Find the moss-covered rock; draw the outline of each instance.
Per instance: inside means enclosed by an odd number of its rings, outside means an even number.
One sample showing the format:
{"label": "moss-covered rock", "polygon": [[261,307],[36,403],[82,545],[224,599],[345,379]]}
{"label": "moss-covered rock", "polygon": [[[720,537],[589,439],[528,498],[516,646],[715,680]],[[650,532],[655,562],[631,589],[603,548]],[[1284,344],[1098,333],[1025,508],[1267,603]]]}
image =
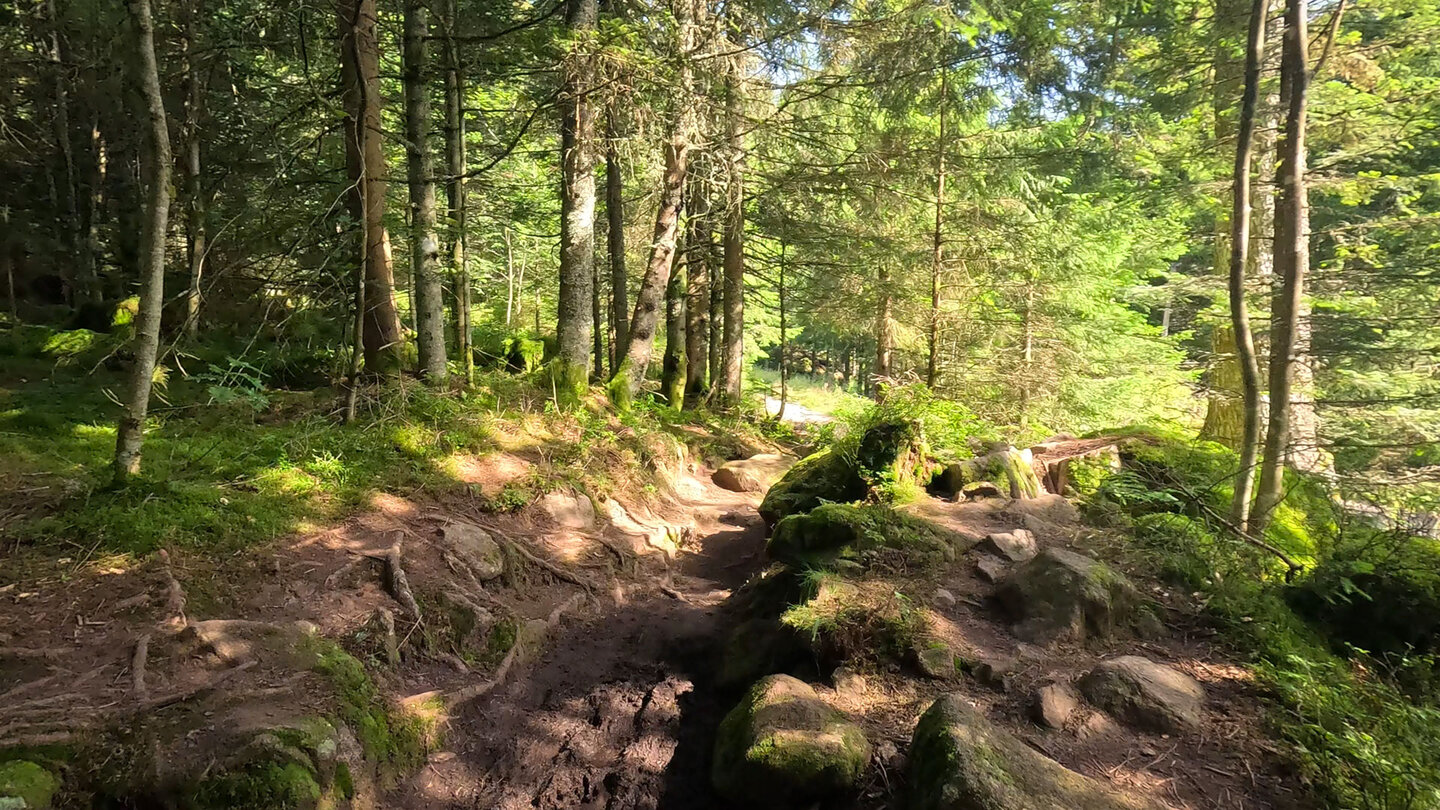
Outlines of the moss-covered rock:
{"label": "moss-covered rock", "polygon": [[941,697],[924,713],[915,730],[908,756],[909,792],[907,806],[911,810],[1103,810],[1153,810],[1158,806],[1141,798],[1122,793],[1101,782],[1072,771],[1036,751],[1012,734],[997,728],[956,694]]}
{"label": "moss-covered rock", "polygon": [[1148,604],[1129,580],[1102,562],[1063,549],[1049,548],[1015,569],[1001,584],[995,595],[1005,611],[1017,624],[1016,631],[1022,638],[1041,643],[1069,640],[1103,639],[1128,630],[1148,631],[1157,623]]}
{"label": "moss-covered rock", "polygon": [[716,790],[732,801],[767,807],[785,807],[844,794],[855,787],[870,757],[870,746],[860,728],[821,700],[809,685],[788,675],[774,675],[759,681],[722,722],[718,730],[711,777]]}
{"label": "moss-covered rock", "polygon": [[1035,498],[1040,496],[1044,491],[1033,464],[1031,450],[1017,450],[1011,446],[978,458],[961,460],[947,465],[930,479],[930,488],[943,494],[954,496],[977,484],[991,484],[1012,498]]}
{"label": "moss-covered rock", "polygon": [[545,355],[545,343],[541,340],[528,338],[521,336],[513,336],[504,341],[503,352],[507,368],[512,372],[521,373],[533,372],[542,365]]}
{"label": "moss-covered rock", "polygon": [[48,810],[60,784],[59,777],[41,765],[27,760],[13,760],[0,763],[0,810]]}
{"label": "moss-covered rock", "polygon": [[842,560],[864,561],[869,555],[885,548],[905,554],[942,560],[954,559],[954,539],[950,533],[931,522],[885,506],[837,504],[824,504],[805,514],[793,514],[778,523],[767,545],[767,554],[774,560],[803,569],[832,567]]}
{"label": "moss-covered rock", "polygon": [[759,510],[767,525],[772,527],[785,517],[809,511],[826,502],[845,503],[865,498],[866,486],[851,464],[840,454],[831,449],[826,449],[807,457],[796,464],[768,490]]}
{"label": "moss-covered rock", "polygon": [[793,628],[776,619],[754,618],[740,623],[731,631],[724,647],[716,684],[723,688],[737,689],[767,675],[785,671],[806,657],[808,650],[806,643]]}
{"label": "moss-covered rock", "polygon": [[913,499],[933,477],[933,465],[922,427],[917,421],[892,421],[876,424],[866,429],[861,436],[855,452],[855,469],[870,494],[877,500],[887,503],[900,503]]}

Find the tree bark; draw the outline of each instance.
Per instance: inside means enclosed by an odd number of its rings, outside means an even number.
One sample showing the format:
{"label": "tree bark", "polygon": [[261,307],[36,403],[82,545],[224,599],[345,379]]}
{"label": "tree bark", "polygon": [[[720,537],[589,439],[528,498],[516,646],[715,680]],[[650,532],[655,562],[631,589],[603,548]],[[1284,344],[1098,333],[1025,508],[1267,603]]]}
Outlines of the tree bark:
{"label": "tree bark", "polygon": [[46,0],[45,8],[50,24],[49,44],[54,94],[52,110],[52,128],[61,160],[63,175],[58,193],[62,220],[75,265],[74,277],[74,298],[76,303],[98,303],[101,299],[94,263],[83,259],[87,235],[82,227],[78,201],[79,180],[73,148],[70,113],[71,105],[67,72],[67,50],[61,29],[62,25],[54,0]]}
{"label": "tree bark", "polygon": [[1283,466],[1290,444],[1291,393],[1294,376],[1296,328],[1303,304],[1304,286],[1309,264],[1308,234],[1308,193],[1306,185],[1305,145],[1309,74],[1306,0],[1286,0],[1281,72],[1282,96],[1288,100],[1278,157],[1279,194],[1276,217],[1275,264],[1281,280],[1273,301],[1269,379],[1270,402],[1262,468],[1250,526],[1252,535],[1261,536],[1283,494]]}
{"label": "tree bark", "polygon": [[557,316],[558,353],[551,370],[557,396],[565,405],[577,405],[588,386],[591,352],[591,302],[594,273],[595,153],[593,111],[587,94],[595,80],[589,37],[597,25],[598,7],[596,0],[568,0],[566,23],[573,40],[564,59],[561,98],[561,152],[562,174],[559,298]]}
{"label": "tree bark", "polygon": [[777,292],[779,311],[779,361],[780,383],[780,401],[775,418],[777,422],[783,421],[788,400],[789,367],[788,358],[786,290],[785,277],[785,258],[786,244],[782,236],[780,243],[777,273]]}
{"label": "tree bark", "polygon": [[741,124],[744,98],[743,78],[739,73],[740,65],[734,64],[727,78],[727,123],[726,174],[727,188],[723,230],[724,306],[723,343],[723,358],[719,388],[722,404],[733,407],[741,402],[743,395],[744,372],[743,359],[744,330],[744,158]]}
{"label": "tree bark", "polygon": [[433,158],[429,141],[431,104],[427,84],[427,40],[429,36],[428,10],[420,0],[405,0],[403,57],[406,116],[407,179],[411,212],[411,266],[415,281],[416,335],[421,376],[432,385],[443,386],[448,375],[444,330],[444,297],[439,268],[438,218]]}
{"label": "tree bark", "polygon": [[1228,288],[1231,323],[1242,379],[1244,423],[1240,454],[1240,467],[1237,473],[1229,521],[1242,532],[1246,531],[1260,441],[1260,374],[1245,295],[1250,243],[1251,211],[1251,169],[1255,120],[1264,55],[1266,21],[1270,0],[1255,0],[1252,8],[1247,47],[1243,96],[1237,130],[1233,178]]}
{"label": "tree bark", "polygon": [[943,263],[943,213],[946,179],[945,151],[947,147],[945,110],[948,91],[948,67],[941,66],[941,97],[938,110],[939,126],[936,155],[936,196],[932,244],[931,297],[928,338],[927,384],[933,391],[938,381],[941,286],[940,279]]}
{"label": "tree bark", "polygon": [[678,251],[672,257],[672,265],[665,298],[666,316],[666,346],[662,364],[661,392],[670,407],[679,408],[683,405],[687,368],[687,356],[685,350],[685,292],[686,284],[684,255]]}
{"label": "tree bark", "polygon": [[[1202,437],[1238,450],[1244,441],[1243,375],[1232,323],[1216,323],[1211,331],[1211,356],[1207,372],[1208,393],[1206,414],[1201,433]],[[1223,150],[1236,136],[1236,100],[1242,93],[1245,64],[1243,58],[1237,58],[1234,45],[1246,35],[1247,0],[1216,0],[1214,12],[1214,84],[1212,90],[1213,140]],[[1231,253],[1230,241],[1232,228],[1227,208],[1217,212],[1214,235],[1213,266],[1215,275],[1228,278]]]}
{"label": "tree bark", "polygon": [[154,32],[149,0],[128,0],[127,8],[137,32],[138,80],[146,104],[144,119],[147,123],[146,200],[141,245],[142,286],[132,349],[134,356],[124,408],[118,424],[114,469],[116,483],[123,484],[139,472],[144,429],[157,361],[164,294],[163,290],[172,158],[168,128],[154,45]]}
{"label": "tree bark", "polygon": [[703,171],[691,175],[688,194],[687,243],[686,253],[688,261],[685,311],[686,315],[685,334],[686,373],[685,394],[688,406],[694,407],[708,395],[709,340],[710,334],[710,268],[711,238],[708,192]]}
{"label": "tree bark", "polygon": [[892,373],[892,364],[894,340],[893,325],[893,292],[891,288],[890,270],[887,263],[882,259],[877,265],[877,303],[874,329],[876,346],[875,362],[871,372],[873,379],[872,390],[876,393],[876,400],[883,398],[883,387],[888,384]]}
{"label": "tree bark", "polygon": [[471,315],[470,282],[467,265],[467,205],[464,175],[466,168],[466,132],[463,106],[464,92],[464,78],[455,41],[455,28],[458,19],[454,0],[446,2],[445,58],[446,66],[445,99],[446,189],[450,234],[451,269],[455,316],[456,346],[466,385],[474,383],[474,353],[471,344]]}
{"label": "tree bark", "polygon": [[606,183],[607,243],[611,284],[611,347],[610,370],[612,374],[618,369],[628,347],[630,306],[628,300],[628,279],[625,250],[625,220],[623,196],[623,170],[618,151],[618,134],[613,107],[607,114]]}
{"label": "tree bark", "polygon": [[617,408],[627,409],[645,378],[653,352],[653,345],[661,301],[667,289],[673,256],[676,250],[679,212],[681,206],[694,120],[693,73],[691,62],[695,45],[695,8],[690,0],[682,0],[676,5],[679,33],[679,76],[675,103],[677,108],[671,126],[670,138],[664,149],[665,161],[659,204],[652,234],[651,250],[630,323],[630,334],[626,352],[609,385],[610,398]]}
{"label": "tree bark", "polygon": [[341,89],[344,97],[347,167],[352,186],[346,198],[352,217],[361,224],[364,242],[365,305],[363,326],[365,368],[370,374],[397,375],[401,364],[401,331],[396,303],[389,236],[383,221],[386,191],[386,169],[381,140],[381,98],[379,92],[377,22],[375,0],[338,0],[337,9],[341,62]]}
{"label": "tree bark", "polygon": [[192,340],[197,336],[202,298],[201,285],[208,246],[206,225],[207,205],[203,189],[201,132],[204,100],[204,85],[197,55],[200,49],[197,19],[200,15],[199,0],[185,5],[183,29],[184,33],[184,71],[186,79],[186,92],[184,138],[184,170],[186,186],[186,246],[189,281],[187,290],[184,329],[187,338]]}

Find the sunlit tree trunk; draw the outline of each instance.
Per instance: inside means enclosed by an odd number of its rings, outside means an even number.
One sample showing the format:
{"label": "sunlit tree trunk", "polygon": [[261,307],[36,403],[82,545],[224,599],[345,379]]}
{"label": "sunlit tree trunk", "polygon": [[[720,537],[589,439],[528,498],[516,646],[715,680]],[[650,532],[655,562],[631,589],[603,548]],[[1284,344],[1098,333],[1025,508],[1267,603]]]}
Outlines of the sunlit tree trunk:
{"label": "sunlit tree trunk", "polygon": [[[1236,134],[1236,101],[1240,96],[1243,84],[1244,60],[1236,55],[1235,44],[1245,37],[1248,0],[1216,0],[1214,11],[1214,29],[1213,60],[1214,82],[1212,89],[1213,139],[1223,152],[1230,149]],[[1211,333],[1211,355],[1207,370],[1208,395],[1206,415],[1201,432],[1202,437],[1239,449],[1244,437],[1244,412],[1242,371],[1237,352],[1236,336],[1231,323],[1215,323]],[[1213,266],[1216,276],[1228,277],[1231,253],[1230,241],[1231,235],[1230,206],[1226,205],[1217,212],[1214,233]]]}
{"label": "sunlit tree trunk", "polygon": [[607,242],[611,283],[611,369],[612,375],[624,357],[629,341],[629,328],[628,273],[626,268],[625,223],[623,192],[623,170],[618,151],[618,135],[615,123],[615,112],[612,107],[607,116],[606,186]]}
{"label": "sunlit tree trunk", "polygon": [[723,358],[719,388],[722,403],[731,406],[738,405],[743,397],[744,370],[743,360],[745,267],[744,248],[744,152],[741,120],[744,108],[744,90],[740,67],[737,63],[731,69],[727,78],[727,92],[726,205],[723,222],[724,313],[723,334]]}
{"label": "sunlit tree trunk", "polygon": [[434,385],[444,385],[448,374],[444,330],[444,296],[440,273],[438,219],[434,165],[429,139],[431,106],[429,93],[427,41],[429,37],[428,11],[421,0],[406,0],[404,7],[404,40],[403,47],[408,191],[411,208],[411,264],[414,280],[415,316],[420,372],[425,380]]}
{"label": "sunlit tree trunk", "polygon": [[672,261],[677,245],[678,222],[694,124],[693,69],[691,64],[696,38],[695,24],[696,9],[689,0],[683,0],[676,5],[681,57],[674,113],[669,140],[664,149],[664,166],[659,203],[651,240],[651,250],[630,323],[630,334],[625,356],[616,371],[609,386],[612,401],[619,409],[627,408],[643,382],[651,359],[661,303],[668,285]]}
{"label": "sunlit tree trunk", "polygon": [[170,199],[171,165],[172,158],[168,128],[154,45],[154,31],[149,0],[128,0],[127,7],[137,35],[134,41],[137,51],[138,81],[145,103],[146,140],[144,225],[141,236],[141,291],[132,349],[134,357],[122,414],[118,423],[114,471],[117,484],[139,473],[144,429],[157,361],[164,293],[165,247]]}
{"label": "sunlit tree trunk", "polygon": [[928,346],[927,385],[933,390],[938,381],[941,288],[940,281],[943,264],[943,213],[946,179],[945,151],[947,147],[945,110],[948,91],[948,68],[941,67],[941,96],[938,113],[939,128],[936,153],[936,195],[932,244],[931,289],[931,302],[928,327]]}
{"label": "sunlit tree trunk", "polygon": [[451,269],[455,315],[456,347],[466,385],[474,383],[474,354],[472,345],[470,281],[467,264],[467,206],[465,180],[466,162],[466,132],[463,106],[464,94],[464,78],[455,41],[455,28],[457,21],[455,0],[446,0],[445,60],[446,64],[445,98],[446,190],[450,225]]}
{"label": "sunlit tree trunk", "polygon": [[1290,444],[1290,409],[1296,345],[1296,326],[1302,309],[1305,279],[1309,264],[1308,192],[1306,186],[1306,118],[1309,80],[1306,0],[1286,0],[1281,72],[1283,97],[1288,101],[1278,156],[1279,196],[1276,211],[1275,263],[1280,282],[1273,301],[1269,379],[1270,402],[1262,468],[1250,526],[1254,534],[1262,533],[1283,495],[1283,466]]}
{"label": "sunlit tree trunk", "polygon": [[877,283],[876,287],[877,303],[875,316],[874,333],[876,345],[875,360],[870,376],[874,379],[873,390],[878,400],[883,394],[884,387],[888,385],[892,374],[892,363],[894,344],[893,299],[890,269],[886,261],[882,260],[877,265]]}
{"label": "sunlit tree trunk", "polygon": [[561,169],[562,173],[559,298],[557,316],[558,354],[551,369],[557,395],[563,404],[577,404],[587,388],[591,354],[591,302],[594,279],[595,150],[594,115],[588,94],[595,80],[592,44],[587,40],[597,25],[598,7],[596,0],[568,0],[566,21],[572,40],[562,66],[563,84],[561,95]]}
{"label": "sunlit tree trunk", "polygon": [[1251,212],[1251,169],[1256,109],[1258,101],[1269,0],[1255,0],[1251,13],[1245,68],[1245,83],[1237,130],[1233,179],[1228,287],[1231,322],[1242,380],[1244,426],[1240,452],[1240,467],[1237,473],[1230,515],[1231,522],[1241,531],[1246,529],[1260,441],[1260,372],[1251,330],[1245,290],[1249,260]]}
{"label": "sunlit tree trunk", "polygon": [[686,403],[693,407],[706,397],[708,390],[710,319],[710,291],[711,237],[707,181],[703,171],[690,175],[687,226],[687,271],[685,349],[686,357]]}
{"label": "sunlit tree trunk", "polygon": [[789,358],[787,311],[785,268],[785,260],[786,244],[782,236],[780,243],[777,271],[777,289],[779,324],[779,360],[780,382],[780,400],[775,419],[782,422],[788,402]]}
{"label": "sunlit tree trunk", "polygon": [[383,150],[379,85],[379,62],[375,0],[339,0],[337,7],[341,62],[341,86],[344,98],[347,166],[352,185],[348,195],[348,204],[355,221],[362,222],[365,256],[364,362],[367,373],[386,375],[397,374],[400,368],[401,331],[395,299],[393,270],[388,233],[384,224],[386,169]]}

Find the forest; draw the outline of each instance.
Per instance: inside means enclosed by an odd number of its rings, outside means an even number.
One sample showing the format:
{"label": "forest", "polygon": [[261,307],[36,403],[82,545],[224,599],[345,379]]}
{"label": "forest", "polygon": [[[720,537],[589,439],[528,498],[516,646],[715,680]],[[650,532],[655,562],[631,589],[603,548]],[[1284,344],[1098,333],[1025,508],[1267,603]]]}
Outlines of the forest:
{"label": "forest", "polygon": [[713,808],[971,810],[1298,808],[1440,810],[1440,37],[1440,4],[1410,0],[205,0],[0,0],[0,810],[288,808]]}

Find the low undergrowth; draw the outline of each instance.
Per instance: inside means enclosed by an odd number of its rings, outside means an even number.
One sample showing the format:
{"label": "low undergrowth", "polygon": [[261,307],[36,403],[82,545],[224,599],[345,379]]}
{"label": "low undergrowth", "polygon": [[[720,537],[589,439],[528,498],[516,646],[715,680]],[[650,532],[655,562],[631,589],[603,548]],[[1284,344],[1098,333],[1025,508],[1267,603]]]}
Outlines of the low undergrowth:
{"label": "low undergrowth", "polygon": [[1305,571],[1291,583],[1285,580],[1286,567],[1273,556],[1231,536],[1218,520],[1228,506],[1236,457],[1228,449],[1163,431],[1136,430],[1121,444],[1122,468],[1117,472],[1087,469],[1075,477],[1088,517],[1133,538],[1115,553],[1196,595],[1225,639],[1253,661],[1256,674],[1272,698],[1271,725],[1301,777],[1322,806],[1394,810],[1440,806],[1440,694],[1435,673],[1436,617],[1440,612],[1440,547],[1432,540],[1386,533],[1346,516],[1319,481],[1293,472],[1286,476],[1287,495],[1263,538],[1301,562]]}

